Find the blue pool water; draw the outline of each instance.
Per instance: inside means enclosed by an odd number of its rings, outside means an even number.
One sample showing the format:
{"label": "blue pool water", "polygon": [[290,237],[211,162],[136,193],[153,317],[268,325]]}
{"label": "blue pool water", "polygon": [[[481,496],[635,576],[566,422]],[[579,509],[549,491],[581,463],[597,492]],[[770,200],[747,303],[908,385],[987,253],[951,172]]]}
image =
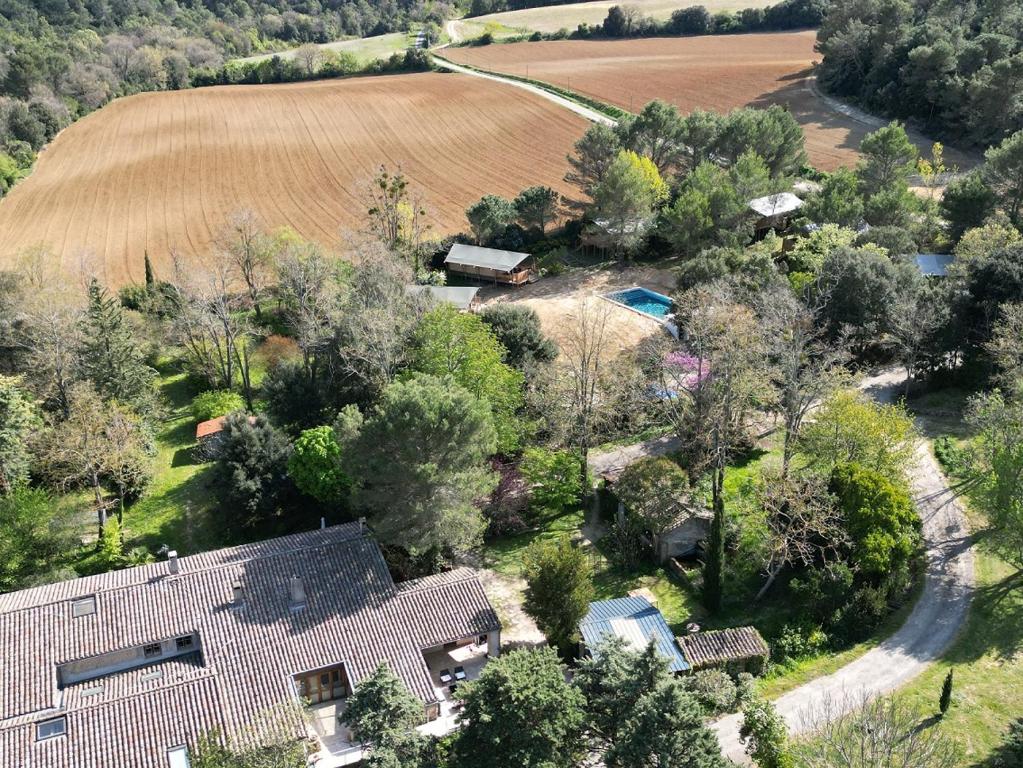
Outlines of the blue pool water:
{"label": "blue pool water", "polygon": [[656,318],[662,320],[670,313],[672,302],[669,297],[641,287],[637,287],[607,295],[609,299]]}

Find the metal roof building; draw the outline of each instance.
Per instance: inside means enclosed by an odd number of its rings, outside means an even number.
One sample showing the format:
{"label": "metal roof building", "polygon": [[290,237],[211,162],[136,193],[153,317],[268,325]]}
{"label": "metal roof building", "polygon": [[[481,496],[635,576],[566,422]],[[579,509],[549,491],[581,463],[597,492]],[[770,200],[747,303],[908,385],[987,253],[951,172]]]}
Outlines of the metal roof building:
{"label": "metal roof building", "polygon": [[464,311],[471,309],[476,301],[480,289],[476,287],[442,286],[423,285],[411,285],[406,287],[406,293],[417,295],[428,295],[438,302],[453,304],[457,308]]}
{"label": "metal roof building", "polygon": [[455,265],[466,266],[483,269],[490,269],[501,272],[510,272],[531,256],[527,253],[515,252],[456,243],[451,248],[444,261],[445,265]]}
{"label": "metal roof building", "polygon": [[166,768],[204,733],[217,729],[230,740],[250,740],[267,712],[286,712],[286,726],[299,738],[312,735],[294,706],[302,698],[318,702],[341,698],[384,661],[428,710],[438,706],[438,692],[423,652],[463,640],[499,634],[499,621],[473,572],[464,569],[395,585],[377,545],[357,522],[157,563],[0,595],[0,760],[5,768]]}
{"label": "metal roof building", "polygon": [[589,611],[579,625],[584,645],[591,650],[597,646],[601,640],[609,636],[619,636],[632,650],[644,650],[653,639],[661,656],[668,660],[671,671],[682,672],[690,669],[690,665],[682,651],[675,642],[674,635],[660,611],[644,597],[632,596],[590,603]]}
{"label": "metal roof building", "polygon": [[950,254],[942,254],[922,253],[915,256],[914,260],[922,275],[926,277],[943,277],[947,276],[948,269],[954,261],[954,256]]}
{"label": "metal roof building", "polygon": [[769,218],[789,214],[801,208],[804,203],[799,197],[789,192],[785,192],[754,199],[748,202],[748,207],[761,216]]}

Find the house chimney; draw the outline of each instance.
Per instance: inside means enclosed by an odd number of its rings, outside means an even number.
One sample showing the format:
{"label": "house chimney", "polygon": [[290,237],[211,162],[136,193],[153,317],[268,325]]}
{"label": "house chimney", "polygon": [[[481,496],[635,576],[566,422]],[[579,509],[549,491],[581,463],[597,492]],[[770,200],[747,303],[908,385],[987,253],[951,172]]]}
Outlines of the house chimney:
{"label": "house chimney", "polygon": [[365,527],[366,518],[361,516],[358,520],[360,534],[364,533]]}
{"label": "house chimney", "polygon": [[171,575],[177,575],[180,571],[180,566],[178,556],[176,550],[170,550],[167,552],[168,570]]}
{"label": "house chimney", "polygon": [[241,607],[243,600],[243,588],[240,580],[236,579],[233,583],[232,587],[233,593],[233,603],[235,607]]}
{"label": "house chimney", "polygon": [[320,520],[320,528],[321,530],[326,528],[326,522],[325,517],[321,517]]}
{"label": "house chimney", "polygon": [[300,606],[306,604],[306,595],[302,579],[294,574],[289,581],[289,590],[291,602],[293,606]]}

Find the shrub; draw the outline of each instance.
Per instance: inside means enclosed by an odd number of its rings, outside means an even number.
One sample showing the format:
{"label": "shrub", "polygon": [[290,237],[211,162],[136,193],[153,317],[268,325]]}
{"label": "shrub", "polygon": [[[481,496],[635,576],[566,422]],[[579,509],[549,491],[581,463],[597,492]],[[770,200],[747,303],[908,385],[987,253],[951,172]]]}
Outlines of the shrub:
{"label": "shrub", "polygon": [[196,420],[201,422],[220,417],[237,410],[244,410],[244,401],[240,395],[230,390],[215,390],[203,392],[195,397],[192,402],[192,411]]}
{"label": "shrub", "polygon": [[1011,723],[993,759],[991,768],[1020,768],[1023,764],[1023,718],[1015,720]]}
{"label": "shrub", "polygon": [[341,447],[332,428],[328,425],[304,430],[293,446],[293,451],[288,461],[288,473],[298,489],[315,499],[326,504],[339,504],[347,493],[350,483],[348,478],[342,469],[341,459],[342,455]]}
{"label": "shrub", "polygon": [[700,702],[709,716],[716,716],[723,713],[733,711],[737,703],[738,697],[738,689],[731,676],[722,670],[716,669],[706,669],[695,672],[687,681],[687,686]]}
{"label": "shrub", "polygon": [[887,614],[888,606],[885,590],[873,587],[866,586],[856,591],[848,604],[841,610],[838,625],[839,630],[846,641],[855,641],[867,636],[878,626]]}
{"label": "shrub", "polygon": [[530,448],[525,450],[519,469],[522,475],[531,485],[531,497],[533,502],[540,507],[559,514],[579,500],[581,489],[581,474],[582,470],[580,457],[573,451]]}
{"label": "shrub", "polygon": [[121,306],[127,309],[140,312],[144,311],[148,305],[149,299],[149,291],[145,285],[131,284],[122,287],[118,293]]}
{"label": "shrub", "polygon": [[782,661],[788,660],[793,661],[817,656],[825,649],[828,643],[828,636],[818,627],[793,627],[789,625],[785,625],[772,645],[775,657]]}

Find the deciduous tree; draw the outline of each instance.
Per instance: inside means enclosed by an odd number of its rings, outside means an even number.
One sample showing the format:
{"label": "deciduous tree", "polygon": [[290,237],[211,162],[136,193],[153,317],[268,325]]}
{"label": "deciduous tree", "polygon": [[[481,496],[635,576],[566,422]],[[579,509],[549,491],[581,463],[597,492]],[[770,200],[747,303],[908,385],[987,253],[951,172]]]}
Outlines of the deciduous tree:
{"label": "deciduous tree", "polygon": [[799,449],[810,465],[828,473],[841,464],[855,463],[877,472],[896,482],[902,482],[914,457],[917,435],[913,422],[902,406],[875,403],[864,394],[853,391],[840,391],[827,398],[815,413],[813,422],[804,427],[799,443]]}
{"label": "deciduous tree", "polygon": [[512,453],[519,444],[521,429],[517,414],[523,403],[523,374],[503,362],[506,352],[488,325],[477,315],[460,312],[451,304],[444,304],[426,313],[414,334],[411,366],[414,370],[440,377],[449,377],[489,406],[493,414],[498,436],[498,449],[506,453]]}
{"label": "deciduous tree", "polygon": [[36,405],[29,394],[22,388],[20,379],[11,377],[0,376],[0,496],[10,493],[28,482],[30,466],[32,459],[29,447],[29,442],[34,432],[42,426],[42,421],[37,411]]}

